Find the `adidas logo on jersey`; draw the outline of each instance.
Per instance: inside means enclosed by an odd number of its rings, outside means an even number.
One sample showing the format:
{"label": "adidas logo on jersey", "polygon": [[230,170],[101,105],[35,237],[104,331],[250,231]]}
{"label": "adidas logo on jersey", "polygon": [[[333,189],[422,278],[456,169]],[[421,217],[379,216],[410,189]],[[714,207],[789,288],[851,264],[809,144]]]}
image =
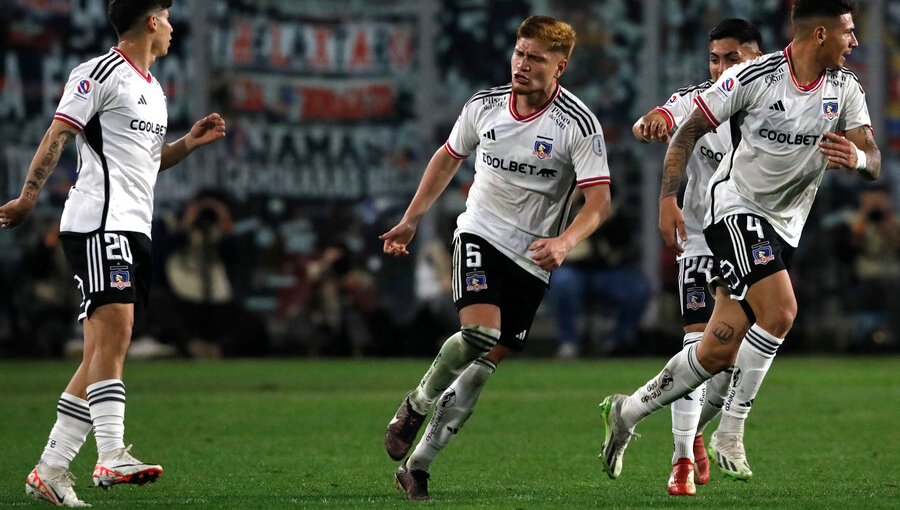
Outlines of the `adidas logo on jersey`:
{"label": "adidas logo on jersey", "polygon": [[779,100],[769,107],[770,111],[771,110],[784,112],[785,110],[784,106],[781,100]]}
{"label": "adidas logo on jersey", "polygon": [[496,130],[492,129],[482,134],[482,137],[485,138],[492,140],[496,140],[495,131]]}
{"label": "adidas logo on jersey", "polygon": [[138,103],[140,105],[146,105],[148,104],[143,95],[141,95],[139,100]]}

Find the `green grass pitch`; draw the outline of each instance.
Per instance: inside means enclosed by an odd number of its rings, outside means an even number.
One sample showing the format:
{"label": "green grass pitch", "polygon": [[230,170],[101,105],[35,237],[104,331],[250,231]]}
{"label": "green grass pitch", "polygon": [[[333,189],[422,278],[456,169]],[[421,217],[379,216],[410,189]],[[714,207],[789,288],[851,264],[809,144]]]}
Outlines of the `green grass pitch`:
{"label": "green grass pitch", "polygon": [[[128,399],[126,438],[138,458],[163,464],[166,474],[156,483],[142,487],[121,485],[105,492],[92,486],[90,476],[96,452],[92,435],[73,465],[79,496],[99,508],[411,508],[678,508],[900,508],[900,358],[795,358],[785,356],[776,360],[747,423],[746,445],[755,476],[749,483],[730,481],[714,469],[710,485],[698,487],[698,496],[674,498],[665,493],[671,453],[670,414],[665,408],[638,426],[642,437],[629,445],[621,479],[606,479],[597,456],[603,435],[597,405],[607,393],[630,391],[658,371],[664,359],[582,361],[573,363],[516,359],[505,361],[489,382],[470,421],[432,466],[431,503],[406,502],[393,485],[394,464],[381,446],[384,428],[403,395],[426,369],[429,360],[160,362],[130,362],[126,368]],[[0,362],[0,507],[50,507],[26,498],[22,483],[40,454],[55,415],[55,402],[75,365],[71,362]]]}

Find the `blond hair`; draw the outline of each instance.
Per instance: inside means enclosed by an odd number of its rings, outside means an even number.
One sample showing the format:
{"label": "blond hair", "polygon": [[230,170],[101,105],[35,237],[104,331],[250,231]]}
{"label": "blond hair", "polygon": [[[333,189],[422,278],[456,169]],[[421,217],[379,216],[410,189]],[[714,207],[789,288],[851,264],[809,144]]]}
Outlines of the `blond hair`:
{"label": "blond hair", "polygon": [[569,24],[555,18],[548,16],[535,15],[529,17],[524,20],[517,30],[516,34],[518,39],[527,38],[536,40],[547,46],[549,50],[561,53],[568,59],[575,45],[576,39],[576,35],[574,30]]}

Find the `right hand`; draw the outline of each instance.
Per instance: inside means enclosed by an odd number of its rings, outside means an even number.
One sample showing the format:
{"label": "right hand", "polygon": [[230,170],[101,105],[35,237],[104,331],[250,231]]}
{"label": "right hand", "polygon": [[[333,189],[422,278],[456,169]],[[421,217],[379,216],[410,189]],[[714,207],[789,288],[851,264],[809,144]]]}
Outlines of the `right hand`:
{"label": "right hand", "polygon": [[660,199],[659,226],[659,230],[662,238],[667,247],[673,250],[677,254],[682,254],[685,250],[678,242],[679,238],[682,243],[687,242],[687,237],[683,212],[678,206],[676,196],[671,196]]}
{"label": "right hand", "polygon": [[413,224],[405,221],[402,221],[378,238],[384,241],[383,250],[385,254],[396,256],[406,256],[410,254],[407,248],[409,243],[415,235],[417,227]]}
{"label": "right hand", "polygon": [[669,143],[669,132],[668,125],[665,118],[659,113],[654,111],[647,114],[640,118],[633,128],[633,133],[638,140],[645,143],[654,142]]}
{"label": "right hand", "polygon": [[35,203],[20,197],[10,201],[6,204],[0,207],[0,228],[6,229],[13,228],[21,224],[29,213],[33,208]]}

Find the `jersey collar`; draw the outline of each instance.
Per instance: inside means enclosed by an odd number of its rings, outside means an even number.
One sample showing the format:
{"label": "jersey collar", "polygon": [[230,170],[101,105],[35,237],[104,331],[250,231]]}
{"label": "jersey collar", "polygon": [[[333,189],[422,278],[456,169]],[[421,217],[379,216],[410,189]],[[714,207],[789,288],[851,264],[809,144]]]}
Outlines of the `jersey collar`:
{"label": "jersey collar", "polygon": [[548,100],[548,101],[534,112],[526,116],[520,115],[517,111],[515,105],[516,94],[511,91],[509,101],[508,100],[510,113],[515,120],[521,122],[529,122],[540,116],[561,93],[561,86],[557,82],[557,87]]}
{"label": "jersey collar", "polygon": [[113,47],[112,50],[122,56],[125,60],[133,69],[136,72],[146,81],[150,84],[152,81],[152,75],[149,71],[145,76],[142,72],[130,58],[122,51],[118,47]]}
{"label": "jersey collar", "polygon": [[792,82],[799,91],[807,93],[815,91],[824,83],[825,71],[821,73],[815,82],[807,86],[801,85],[796,79],[793,67],[792,56],[792,43],[790,43],[783,51],[788,67]]}

